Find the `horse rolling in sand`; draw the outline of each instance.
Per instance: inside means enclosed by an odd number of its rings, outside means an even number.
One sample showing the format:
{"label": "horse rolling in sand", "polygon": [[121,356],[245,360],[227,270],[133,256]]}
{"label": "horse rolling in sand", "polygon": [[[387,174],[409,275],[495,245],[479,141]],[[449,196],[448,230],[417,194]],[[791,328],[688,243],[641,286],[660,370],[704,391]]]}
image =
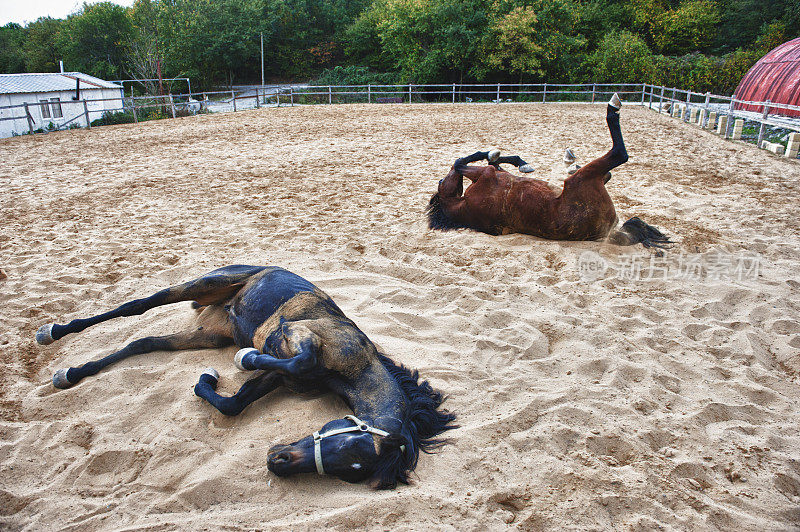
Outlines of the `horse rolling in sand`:
{"label": "horse rolling in sand", "polygon": [[[577,170],[565,180],[560,194],[551,190],[545,181],[512,175],[498,167],[502,163],[512,164],[524,172],[531,172],[532,168],[519,157],[499,157],[499,151],[481,152],[456,160],[448,175],[439,183],[438,192],[432,197],[426,210],[430,228],[443,230],[467,228],[491,234],[523,233],[554,240],[599,240],[607,238],[617,245],[632,245],[640,242],[646,247],[664,247],[672,242],[657,229],[635,217],[625,222],[619,230],[615,230],[618,220],[613,203],[605,187],[611,176],[610,171],[626,162],[628,158],[619,123],[620,100],[615,93],[608,105],[606,118],[613,144],[609,152]],[[489,161],[489,166],[467,166],[481,160]],[[463,177],[470,179],[473,183],[463,192]]]}
{"label": "horse rolling in sand", "polygon": [[227,398],[216,393],[219,376],[213,368],[203,372],[194,392],[225,415],[238,415],[246,406],[282,385],[298,392],[331,391],[342,397],[356,414],[326,423],[320,430],[293,443],[272,447],[268,453],[268,469],[279,476],[313,472],[331,475],[349,482],[368,480],[378,489],[394,488],[398,482],[408,483],[408,475],[416,466],[420,450],[429,452],[446,442],[435,437],[454,426],[455,415],[439,408],[445,398],[425,381],[419,382],[418,375],[384,355],[323,291],[301,277],[281,268],[237,265],[218,269],[191,281],[124,304],[114,310],[90,318],[73,320],[66,325],[52,324],[41,326],[35,338],[43,346],[99,323],[118,317],[138,315],[158,306],[189,300],[197,310],[196,326],[181,333],[135,340],[120,350],[102,359],[56,372],[52,383],[58,388],[67,388],[123,358],[148,352],[221,347],[235,344],[241,348],[234,357],[237,368],[248,371],[265,370],[244,383],[236,394]]}

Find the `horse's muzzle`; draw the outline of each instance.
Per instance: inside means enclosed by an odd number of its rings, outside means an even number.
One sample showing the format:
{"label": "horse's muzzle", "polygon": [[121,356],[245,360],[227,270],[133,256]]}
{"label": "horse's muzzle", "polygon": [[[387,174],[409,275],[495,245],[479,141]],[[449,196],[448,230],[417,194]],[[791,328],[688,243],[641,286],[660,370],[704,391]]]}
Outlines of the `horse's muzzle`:
{"label": "horse's muzzle", "polygon": [[268,470],[279,476],[288,476],[298,472],[295,467],[303,462],[303,453],[289,445],[279,445],[270,449],[268,453]]}

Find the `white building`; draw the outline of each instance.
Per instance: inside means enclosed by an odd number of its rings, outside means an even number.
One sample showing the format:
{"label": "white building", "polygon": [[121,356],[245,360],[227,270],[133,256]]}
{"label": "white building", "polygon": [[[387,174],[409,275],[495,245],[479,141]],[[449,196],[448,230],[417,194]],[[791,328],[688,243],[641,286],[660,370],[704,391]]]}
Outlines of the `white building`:
{"label": "white building", "polygon": [[[68,126],[74,124],[85,127],[87,123],[87,109],[89,121],[100,118],[105,111],[121,111],[123,107],[123,88],[119,85],[78,72],[66,72],[64,73],[42,73],[0,74],[0,138],[27,133],[34,130]],[[28,104],[27,113],[24,104]]]}

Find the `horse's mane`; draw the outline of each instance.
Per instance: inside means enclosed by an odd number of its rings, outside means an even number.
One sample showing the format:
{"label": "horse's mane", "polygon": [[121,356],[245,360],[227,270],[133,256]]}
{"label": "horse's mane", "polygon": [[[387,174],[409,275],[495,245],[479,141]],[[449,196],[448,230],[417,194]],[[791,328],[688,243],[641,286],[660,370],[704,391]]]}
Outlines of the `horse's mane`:
{"label": "horse's mane", "polygon": [[[419,382],[419,374],[417,370],[412,371],[401,364],[397,364],[385,355],[378,353],[379,359],[391,376],[395,379],[408,401],[407,417],[403,420],[403,428],[401,433],[392,434],[388,437],[382,439],[379,455],[379,461],[376,466],[373,478],[376,488],[381,489],[394,488],[398,482],[408,484],[409,473],[416,467],[420,450],[429,454],[448,441],[443,438],[436,438],[440,433],[459,427],[451,422],[455,420],[455,414],[439,408],[446,399],[441,393],[433,389],[427,381]],[[400,448],[405,445],[404,453]]]}
{"label": "horse's mane", "polygon": [[438,192],[431,197],[431,198],[425,212],[428,218],[428,224],[429,228],[444,231],[465,228],[470,228],[469,226],[456,222],[449,217],[444,211],[441,199]]}
{"label": "horse's mane", "polygon": [[494,235],[498,235],[502,232],[497,228],[491,229],[482,228],[466,223],[454,221],[444,210],[441,198],[437,191],[431,198],[425,212],[428,218],[428,225],[430,229],[445,231],[459,229],[469,229]]}

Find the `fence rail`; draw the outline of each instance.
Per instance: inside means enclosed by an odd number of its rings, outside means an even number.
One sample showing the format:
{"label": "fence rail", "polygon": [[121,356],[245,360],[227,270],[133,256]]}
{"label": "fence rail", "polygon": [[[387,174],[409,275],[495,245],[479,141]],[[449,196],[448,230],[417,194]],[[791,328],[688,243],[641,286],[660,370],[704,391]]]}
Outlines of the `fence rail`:
{"label": "fence rail", "polygon": [[[154,110],[162,118],[206,111],[223,112],[257,108],[263,105],[274,106],[302,104],[366,103],[436,103],[583,102],[587,103],[604,102],[615,91],[627,101],[673,116],[679,115],[684,121],[696,123],[703,128],[713,127],[725,138],[741,137],[741,123],[756,123],[759,129],[757,145],[762,148],[766,125],[800,132],[800,117],[792,119],[780,115],[787,111],[800,111],[800,106],[768,102],[746,101],[730,96],[694,92],[690,90],[647,84],[620,83],[564,84],[519,84],[496,83],[492,84],[446,84],[360,85],[260,86],[238,87],[230,90],[156,96],[145,96],[60,102],[62,106],[74,109],[78,105],[78,113],[69,120],[43,119],[39,122],[53,122],[55,129],[62,129],[70,123],[82,122],[84,126],[91,127],[92,118],[99,118],[107,112],[131,112],[136,123]],[[37,129],[30,110],[50,103],[43,102],[0,106],[0,122],[11,120],[26,120],[28,132],[48,132],[41,128]],[[22,116],[15,115],[14,110],[23,110]],[[106,107],[105,102],[116,102],[107,108],[96,107]],[[10,109],[12,116],[4,116]]]}

